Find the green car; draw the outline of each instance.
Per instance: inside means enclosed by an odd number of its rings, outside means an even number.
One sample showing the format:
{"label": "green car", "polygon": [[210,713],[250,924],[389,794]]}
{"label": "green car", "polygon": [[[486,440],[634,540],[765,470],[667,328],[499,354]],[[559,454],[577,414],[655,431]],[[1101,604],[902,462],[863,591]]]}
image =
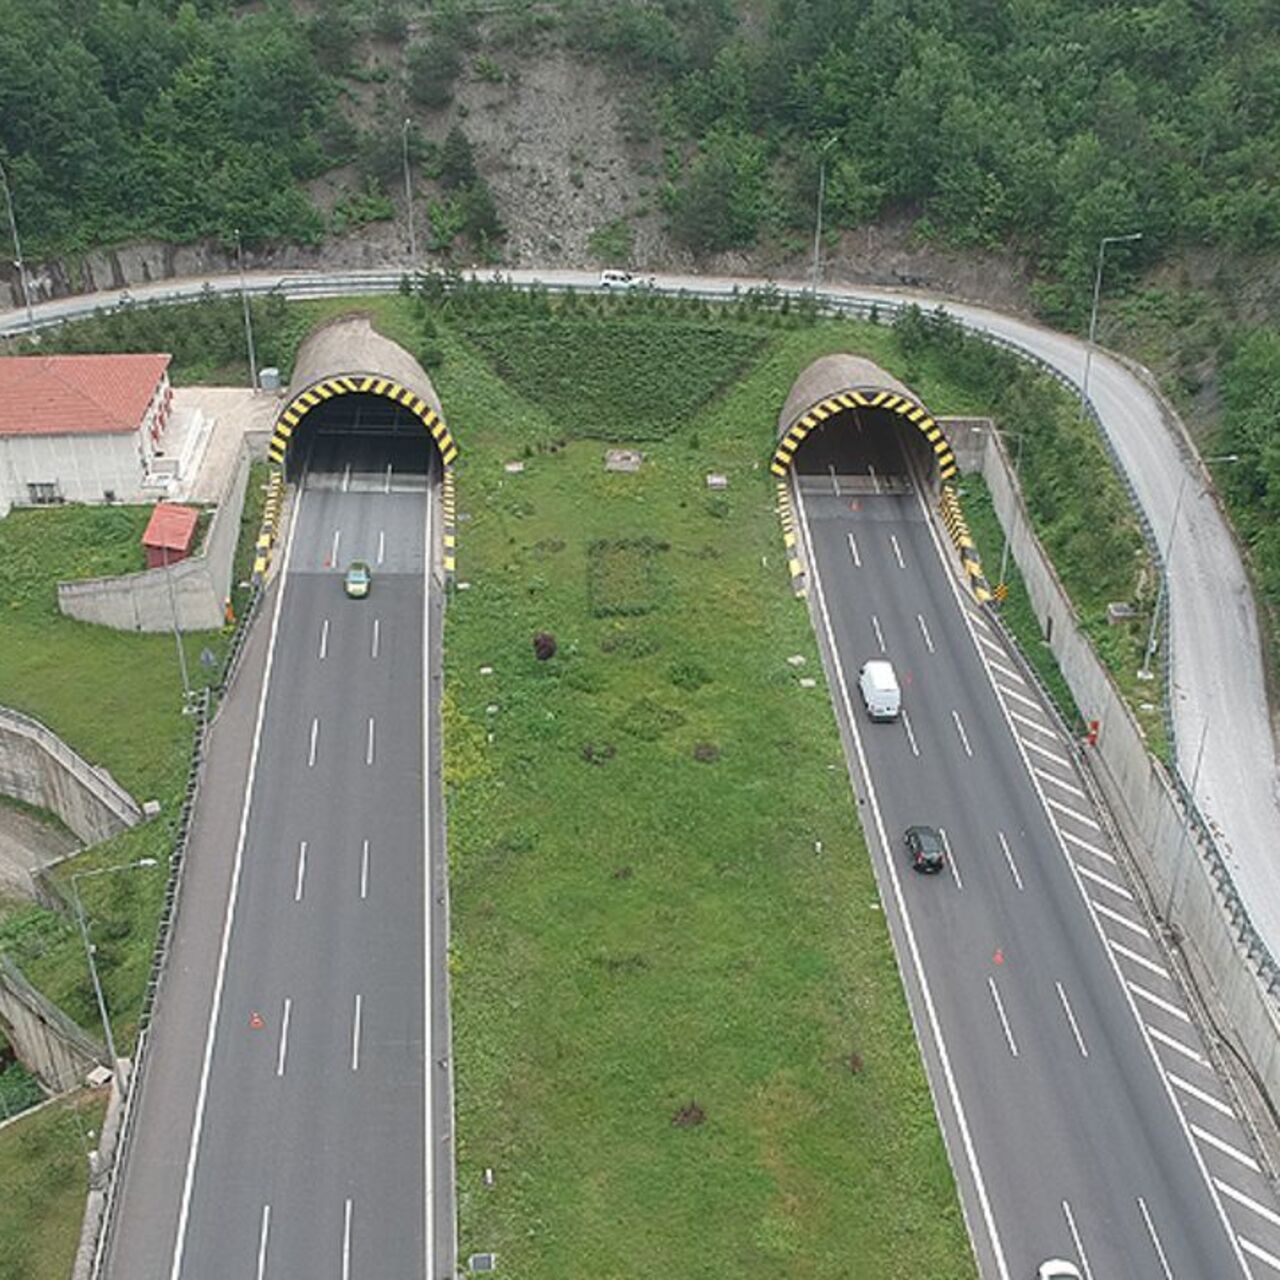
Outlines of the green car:
{"label": "green car", "polygon": [[346,572],[344,582],[344,590],[349,598],[362,599],[368,595],[371,583],[371,573],[368,564],[362,561],[352,561]]}

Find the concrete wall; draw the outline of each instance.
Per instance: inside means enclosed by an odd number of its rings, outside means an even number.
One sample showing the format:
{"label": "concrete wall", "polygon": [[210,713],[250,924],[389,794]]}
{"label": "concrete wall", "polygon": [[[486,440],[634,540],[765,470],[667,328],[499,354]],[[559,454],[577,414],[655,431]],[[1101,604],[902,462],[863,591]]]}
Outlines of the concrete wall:
{"label": "concrete wall", "polygon": [[1007,457],[992,433],[987,434],[981,465],[997,515],[1009,538],[1011,553],[1025,581],[1037,618],[1084,718],[1101,722],[1097,747],[1085,752],[1085,761],[1100,786],[1158,911],[1180,940],[1181,948],[1216,1023],[1242,1054],[1273,1107],[1280,1107],[1280,1008],[1261,976],[1246,917],[1212,845],[1181,801],[1164,767],[1150,754],[1143,734],[1082,630],[1053,567],[1034,535]]}
{"label": "concrete wall", "polygon": [[28,483],[56,483],[63,498],[67,501],[101,503],[109,490],[117,501],[130,503],[143,501],[146,467],[143,432],[136,430],[130,432],[56,436],[52,435],[11,436],[0,439],[0,490],[12,506],[29,504]]}
{"label": "concrete wall", "polygon": [[90,765],[46,726],[28,716],[0,707],[0,793],[54,812],[85,844],[96,843],[136,824],[143,815],[134,800],[106,771]]}
{"label": "concrete wall", "polygon": [[160,568],[118,577],[58,583],[59,610],[70,617],[123,630],[155,632],[171,629],[176,614],[179,630],[212,630],[221,627],[225,621],[224,606],[230,592],[233,563],[249,472],[250,448],[243,446],[216,508],[202,552],[166,569]]}
{"label": "concrete wall", "polygon": [[83,1084],[90,1070],[107,1062],[106,1050],[35,989],[7,957],[0,956],[0,1018],[16,1055],[26,1068],[51,1092],[61,1092]]}

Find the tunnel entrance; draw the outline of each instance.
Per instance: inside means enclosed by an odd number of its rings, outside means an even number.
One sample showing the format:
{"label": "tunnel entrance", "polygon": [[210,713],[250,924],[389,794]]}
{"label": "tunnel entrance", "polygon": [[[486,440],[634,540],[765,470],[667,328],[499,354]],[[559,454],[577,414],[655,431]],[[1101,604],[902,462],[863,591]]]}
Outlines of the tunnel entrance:
{"label": "tunnel entrance", "polygon": [[885,371],[866,360],[848,355],[831,355],[815,361],[796,380],[779,420],[779,441],[770,469],[779,477],[794,469],[801,484],[812,484],[810,477],[839,478],[841,489],[880,492],[905,491],[916,479],[934,491],[954,477],[957,468],[951,447],[940,427],[915,395]]}

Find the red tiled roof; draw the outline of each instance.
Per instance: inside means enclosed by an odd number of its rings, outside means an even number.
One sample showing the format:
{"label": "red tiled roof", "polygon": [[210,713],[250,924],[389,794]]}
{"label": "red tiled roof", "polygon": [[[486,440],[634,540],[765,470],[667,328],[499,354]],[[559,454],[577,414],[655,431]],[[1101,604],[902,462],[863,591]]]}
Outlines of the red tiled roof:
{"label": "red tiled roof", "polygon": [[172,359],[169,354],[98,354],[0,357],[0,436],[123,433],[136,430],[161,378]]}
{"label": "red tiled roof", "polygon": [[198,509],[177,504],[160,502],[156,505],[142,537],[143,546],[185,551],[189,548],[199,517]]}

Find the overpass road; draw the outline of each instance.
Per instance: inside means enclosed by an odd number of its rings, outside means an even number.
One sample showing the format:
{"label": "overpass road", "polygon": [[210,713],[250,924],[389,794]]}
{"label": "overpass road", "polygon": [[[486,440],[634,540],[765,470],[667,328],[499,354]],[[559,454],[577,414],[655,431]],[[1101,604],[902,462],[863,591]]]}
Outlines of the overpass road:
{"label": "overpass road", "polygon": [[[811,567],[815,618],[886,909],[982,1273],[991,1280],[1021,1280],[1049,1255],[1076,1259],[1090,1280],[1225,1280],[1232,1276],[1280,1275],[1280,1207],[1262,1177],[1224,1087],[1215,1075],[1052,718],[996,629],[961,595],[918,486],[905,494],[861,476],[825,472],[793,477]],[[861,705],[856,682],[862,662],[883,655],[894,663],[905,693],[898,723],[871,723]],[[901,836],[912,823],[941,828],[950,854],[947,870],[932,877],[908,867]]]}
{"label": "overpass road", "polygon": [[[443,841],[433,723],[440,650],[439,595],[431,584],[434,509],[427,475],[396,471],[386,442],[318,440],[296,499],[250,776],[250,787],[203,1058],[192,1044],[185,1051],[199,1079],[188,1122],[175,1131],[169,1149],[128,1167],[111,1276],[166,1275],[175,1280],[287,1280],[301,1276],[422,1278],[453,1274],[453,1193],[443,901]],[[374,568],[373,590],[365,601],[345,598],[341,570],[354,557]],[[173,1183],[175,1195],[147,1194],[158,1178]]]}

